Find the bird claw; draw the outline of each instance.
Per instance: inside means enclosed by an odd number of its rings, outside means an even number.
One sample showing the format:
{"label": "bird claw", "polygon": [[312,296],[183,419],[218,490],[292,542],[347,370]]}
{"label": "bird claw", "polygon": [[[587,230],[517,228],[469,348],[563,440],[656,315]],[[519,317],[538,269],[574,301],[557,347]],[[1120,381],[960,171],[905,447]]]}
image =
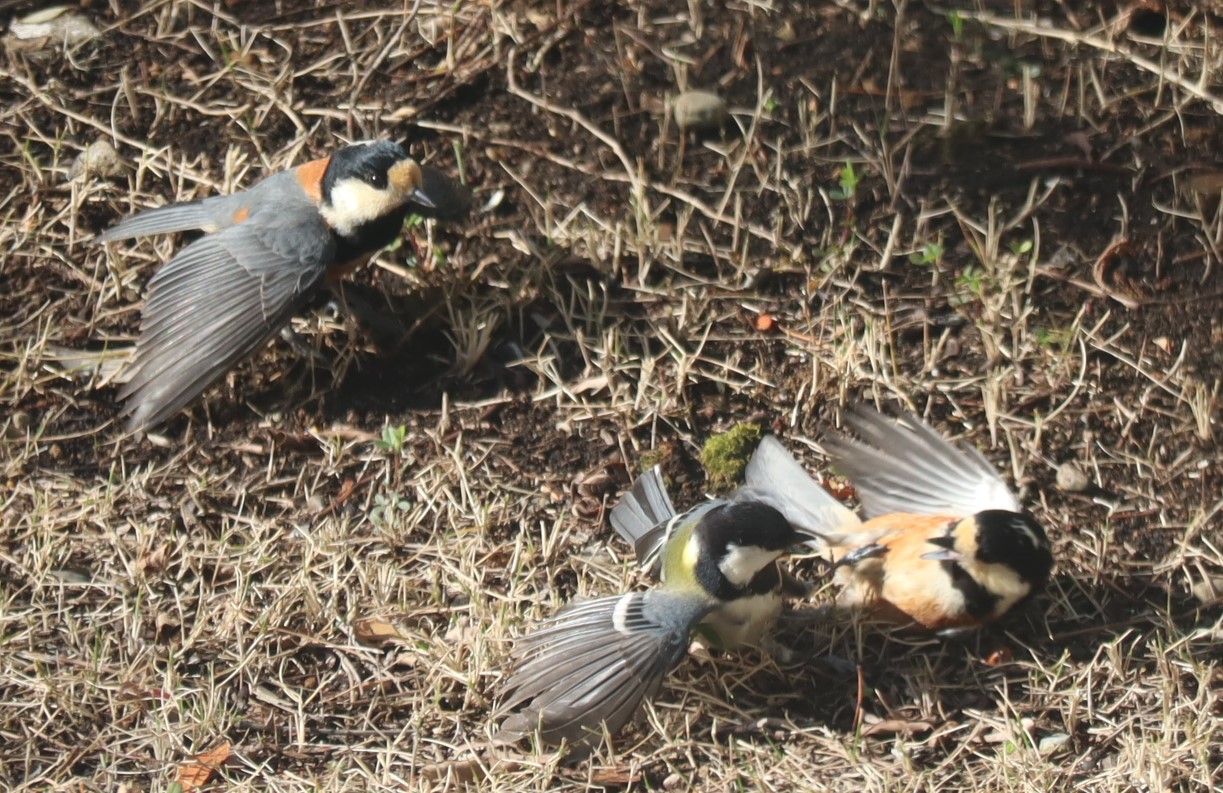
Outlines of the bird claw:
{"label": "bird claw", "polygon": [[793,666],[798,664],[801,659],[796,651],[789,647],[770,637],[766,637],[761,641],[760,649],[774,660],[779,666]]}
{"label": "bird claw", "polygon": [[280,332],[281,337],[296,354],[316,364],[327,368],[331,367],[332,361],[329,357],[309,344],[303,337],[287,325]]}

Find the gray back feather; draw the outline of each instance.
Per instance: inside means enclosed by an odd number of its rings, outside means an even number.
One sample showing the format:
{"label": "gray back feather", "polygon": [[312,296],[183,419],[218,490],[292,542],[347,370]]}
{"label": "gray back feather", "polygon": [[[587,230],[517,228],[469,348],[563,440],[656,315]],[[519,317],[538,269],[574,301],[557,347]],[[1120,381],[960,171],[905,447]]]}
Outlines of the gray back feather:
{"label": "gray back feather", "polygon": [[276,214],[284,211],[286,203],[304,204],[307,200],[298,181],[297,170],[293,169],[267,177],[246,191],[167,205],[142,211],[126,218],[97,236],[94,242],[105,243],[143,236],[193,230],[214,231],[234,225],[237,221],[239,210],[244,208],[251,214],[264,210],[270,206]]}

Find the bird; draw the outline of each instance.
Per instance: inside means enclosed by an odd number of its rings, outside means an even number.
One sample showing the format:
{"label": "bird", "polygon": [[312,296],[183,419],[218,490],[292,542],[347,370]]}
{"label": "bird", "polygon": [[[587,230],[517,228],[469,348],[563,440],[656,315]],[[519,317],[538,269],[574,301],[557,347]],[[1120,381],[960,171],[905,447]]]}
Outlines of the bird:
{"label": "bird", "polygon": [[785,595],[805,595],[809,591],[781,569],[778,560],[790,550],[815,538],[795,529],[780,512],[763,501],[769,491],[743,487],[724,498],[707,501],[683,513],[676,513],[658,466],[640,475],[609,515],[617,535],[633,545],[641,567],[658,583],[654,588],[575,602],[517,641],[511,656],[515,667],[503,682],[493,719],[503,719],[493,738],[506,744],[535,734],[546,745],[566,744],[574,755],[590,752],[605,733],[613,736],[633,719],[645,701],[657,694],[665,678],[684,658],[695,630],[717,648],[732,649],[748,646],[776,649],[766,634],[780,613]]}
{"label": "bird", "polygon": [[333,285],[398,237],[411,204],[430,209],[437,203],[425,187],[444,184],[444,179],[411,158],[399,142],[372,139],[344,146],[327,156],[272,175],[244,191],[154,208],[128,217],[94,238],[99,244],[169,232],[201,230],[206,233],[182,249],[153,276],[148,287],[129,381],[120,392],[130,432],[154,427],[174,415],[245,358],[251,356],[313,300],[321,288]]}
{"label": "bird", "polygon": [[[847,424],[863,438],[860,442],[841,435],[820,441],[834,468],[854,485],[865,521],[820,486],[773,436],[765,437],[755,455],[762,463],[755,471],[767,470],[772,490],[783,499],[770,502],[797,526],[819,537],[813,544],[833,563],[837,608],[870,612],[886,622],[916,625],[945,636],[964,635],[996,620],[1044,587],[1055,563],[1047,534],[978,450],[954,445],[917,417],[903,413],[892,420],[870,408],[862,407],[847,413]],[[747,486],[753,486],[753,471],[748,469]]]}

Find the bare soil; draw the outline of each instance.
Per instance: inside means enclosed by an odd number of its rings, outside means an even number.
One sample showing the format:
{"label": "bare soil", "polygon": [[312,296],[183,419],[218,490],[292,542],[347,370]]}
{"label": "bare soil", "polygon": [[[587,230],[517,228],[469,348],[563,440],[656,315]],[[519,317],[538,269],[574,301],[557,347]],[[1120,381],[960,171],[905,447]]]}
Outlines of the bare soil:
{"label": "bare soil", "polygon": [[[1221,16],[1211,3],[767,3],[468,2],[455,4],[81,2],[102,37],[77,48],[7,48],[0,74],[0,336],[0,784],[12,789],[165,789],[197,755],[229,741],[233,752],[208,784],[261,789],[437,788],[469,778],[490,789],[1201,790],[1223,786],[1221,468],[1218,460],[1223,288],[1220,260]],[[707,493],[698,454],[707,437],[747,420],[777,431],[818,476],[828,469],[815,444],[850,404],[903,405],[984,451],[1014,483],[1054,541],[1059,566],[1048,593],[982,636],[955,643],[827,618],[828,591],[789,610],[779,632],[807,663],[695,651],[635,728],[586,763],[567,765],[558,753],[487,749],[487,719],[511,638],[570,599],[637,585],[631,558],[603,517],[627,482],[660,449],[682,507]],[[99,248],[89,238],[132,210],[237,188],[350,140],[382,135],[406,140],[417,157],[467,183],[481,208],[466,220],[417,222],[350,289],[398,317],[407,332],[391,346],[328,305],[294,323],[313,356],[279,339],[152,438],[123,437],[115,384],[85,364],[135,341],[143,286],[183,238]],[[689,87],[717,91],[731,110],[721,130],[679,131],[667,103]],[[115,144],[126,169],[68,180],[74,158],[97,139]],[[1060,490],[1057,469],[1072,462],[1088,476],[1085,491]],[[820,561],[802,559],[798,575],[817,579]],[[5,4],[7,24],[34,7]]]}

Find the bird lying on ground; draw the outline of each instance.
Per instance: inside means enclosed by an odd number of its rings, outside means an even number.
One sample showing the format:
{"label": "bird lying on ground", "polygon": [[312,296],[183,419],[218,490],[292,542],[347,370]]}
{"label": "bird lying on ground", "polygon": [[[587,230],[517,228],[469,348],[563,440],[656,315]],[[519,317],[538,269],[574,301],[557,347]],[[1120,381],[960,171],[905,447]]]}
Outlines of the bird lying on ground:
{"label": "bird lying on ground", "polygon": [[[824,440],[821,444],[831,457],[832,467],[854,483],[866,520],[862,520],[810,477],[798,462],[772,437],[765,438],[756,452],[757,472],[767,471],[767,485],[782,499],[770,501],[790,522],[819,537],[816,545],[835,564],[839,607],[863,609],[896,622],[914,622],[927,629],[949,632],[977,628],[998,618],[1046,585],[1054,562],[1046,532],[1022,506],[979,451],[954,446],[918,418],[906,414],[893,421],[873,410],[862,408],[848,414],[848,424],[862,436],[862,442],[843,437]],[[766,485],[748,469],[747,487]]]}

